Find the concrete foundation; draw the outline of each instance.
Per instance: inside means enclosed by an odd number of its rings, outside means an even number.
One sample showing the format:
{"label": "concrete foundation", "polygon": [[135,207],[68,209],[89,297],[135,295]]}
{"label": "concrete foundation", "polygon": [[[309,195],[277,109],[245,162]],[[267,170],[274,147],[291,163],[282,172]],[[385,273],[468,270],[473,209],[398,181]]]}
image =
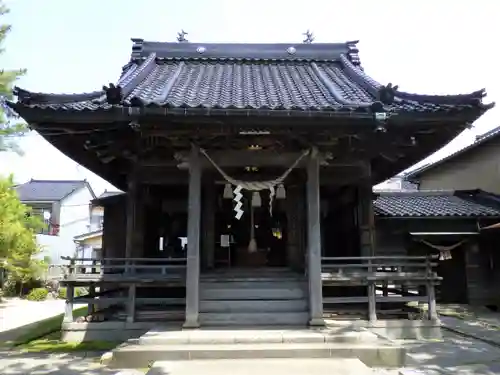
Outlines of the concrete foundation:
{"label": "concrete foundation", "polygon": [[69,342],[101,341],[116,342],[121,342],[140,337],[159,323],[155,322],[136,322],[132,323],[124,322],[108,322],[82,323],[73,322],[69,323],[63,323],[62,328],[62,340]]}
{"label": "concrete foundation", "polygon": [[213,330],[209,329],[189,330],[176,330],[159,327],[145,334],[138,339],[123,345],[114,350],[110,365],[117,368],[142,367],[157,361],[245,359],[294,358],[351,358],[358,359],[368,366],[400,367],[405,364],[406,352],[404,348],[363,328],[341,327],[312,329],[263,329]]}
{"label": "concrete foundation", "polygon": [[364,328],[373,333],[385,338],[393,340],[438,339],[438,340],[442,339],[441,322],[439,321],[423,320],[412,320],[399,319],[395,320],[382,320],[371,322],[361,320],[357,321],[351,321],[347,322],[343,321],[327,320],[328,327],[333,327],[344,326],[351,327]]}

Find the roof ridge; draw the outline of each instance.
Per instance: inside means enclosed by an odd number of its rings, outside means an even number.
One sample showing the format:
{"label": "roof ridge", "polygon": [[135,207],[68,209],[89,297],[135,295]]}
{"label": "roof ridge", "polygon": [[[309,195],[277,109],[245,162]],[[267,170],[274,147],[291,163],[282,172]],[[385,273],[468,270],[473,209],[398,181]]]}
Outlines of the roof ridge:
{"label": "roof ridge", "polygon": [[35,182],[46,182],[65,183],[74,183],[76,182],[83,183],[87,182],[86,179],[80,180],[49,180],[39,179],[41,180],[35,179],[32,179],[26,183]]}
{"label": "roof ridge", "polygon": [[452,190],[446,189],[441,190],[435,189],[437,190],[408,190],[404,191],[400,190],[378,190],[374,192],[376,195],[383,196],[444,196],[444,195],[448,196],[455,195],[456,190]]}

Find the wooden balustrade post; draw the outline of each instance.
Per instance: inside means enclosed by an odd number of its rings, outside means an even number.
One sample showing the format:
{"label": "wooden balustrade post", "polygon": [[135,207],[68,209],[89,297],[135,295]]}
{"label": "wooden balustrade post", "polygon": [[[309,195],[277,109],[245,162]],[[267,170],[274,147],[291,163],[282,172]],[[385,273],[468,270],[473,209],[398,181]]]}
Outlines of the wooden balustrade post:
{"label": "wooden balustrade post", "polygon": [[428,278],[426,288],[427,286],[428,309],[428,319],[434,322],[439,321],[439,317],[437,311],[434,280],[432,280],[433,273],[432,270],[432,258],[429,256],[427,256],[426,261],[426,271]]}
{"label": "wooden balustrade post", "polygon": [[368,307],[369,323],[373,323],[377,321],[376,305],[376,293],[375,282],[373,281],[369,281],[367,290],[368,294]]}
{"label": "wooden balustrade post", "polygon": [[[368,311],[369,323],[373,323],[377,321],[376,305],[376,288],[375,281],[369,279],[367,288],[368,298]],[[368,260],[368,272],[369,277],[374,276],[372,259],[370,257]]]}
{"label": "wooden balustrade post", "polygon": [[128,297],[127,306],[127,314],[126,321],[129,323],[133,323],[135,320],[136,297],[136,285],[134,284],[130,284],[132,285],[129,285]]}
{"label": "wooden balustrade post", "polygon": [[[95,311],[95,309],[94,300],[90,302],[89,301],[87,308],[87,315],[92,315]],[[90,285],[89,288],[89,294],[88,294],[90,298],[95,299],[95,295],[96,289],[95,285]]]}
{"label": "wooden balustrade post", "polygon": [[63,321],[67,323],[73,322],[73,313],[74,293],[74,286],[73,284],[69,284],[66,288],[66,295],[65,312]]}

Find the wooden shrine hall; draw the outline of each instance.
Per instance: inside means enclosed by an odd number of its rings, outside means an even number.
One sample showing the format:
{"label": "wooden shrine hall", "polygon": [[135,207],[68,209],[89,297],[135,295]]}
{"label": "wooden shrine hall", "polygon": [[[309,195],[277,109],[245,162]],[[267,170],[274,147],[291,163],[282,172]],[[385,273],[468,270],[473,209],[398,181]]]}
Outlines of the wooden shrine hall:
{"label": "wooden shrine hall", "polygon": [[[72,301],[88,303],[90,314],[97,314],[97,320],[122,320],[130,322],[176,319],[188,328],[202,325],[293,324],[324,325],[325,311],[349,304],[365,304],[369,321],[377,320],[377,304],[421,300],[429,302],[429,319],[436,319],[434,286],[440,279],[432,272],[433,260],[428,257],[389,257],[377,256],[371,187],[440,149],[492,106],[483,104],[484,90],[458,95],[420,95],[399,90],[398,86],[380,84],[363,71],[355,42],[335,43],[216,44],[181,41],[169,43],[133,39],[132,53],[117,82],[90,93],[65,95],[32,92],[16,87],[17,101],[6,103],[49,142],[72,159],[127,193],[101,199],[105,210],[102,259],[70,259],[63,282],[68,285],[68,306],[65,322],[72,322]],[[378,283],[423,285],[424,295],[395,297],[375,294]],[[89,295],[74,298],[72,290],[77,286],[88,286]]]}

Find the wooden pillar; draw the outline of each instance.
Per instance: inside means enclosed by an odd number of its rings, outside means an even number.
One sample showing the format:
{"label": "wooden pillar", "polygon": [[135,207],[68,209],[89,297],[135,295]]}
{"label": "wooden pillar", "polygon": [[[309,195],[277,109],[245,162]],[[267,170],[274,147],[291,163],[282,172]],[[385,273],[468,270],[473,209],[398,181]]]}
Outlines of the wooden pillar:
{"label": "wooden pillar", "polygon": [[126,233],[125,256],[127,258],[131,258],[134,254],[135,221],[136,217],[137,189],[138,191],[137,181],[135,172],[131,172],[129,176],[127,195],[126,200],[127,198],[126,207],[127,205],[126,214]]}
{"label": "wooden pillar", "polygon": [[64,322],[73,322],[73,312],[74,292],[74,286],[73,284],[69,284],[66,288],[66,300],[65,307]]}
{"label": "wooden pillar", "polygon": [[214,182],[211,180],[205,184],[204,189],[202,218],[203,237],[201,241],[204,262],[203,264],[203,268],[210,269],[214,269],[215,251],[215,221],[216,199],[217,200]]}
{"label": "wooden pillar", "polygon": [[375,256],[375,227],[373,207],[373,195],[371,179],[369,177],[362,180],[358,190],[358,222],[360,233],[360,249],[361,256]]}
{"label": "wooden pillar", "polygon": [[287,187],[287,196],[285,204],[286,205],[287,227],[287,262],[289,267],[296,271],[304,270],[303,269],[302,249],[300,228],[302,224],[300,221],[299,213],[301,210],[301,204],[303,204],[303,200],[301,196],[301,192],[298,186]]}
{"label": "wooden pillar", "polygon": [[313,326],[324,326],[323,311],[322,285],[321,268],[321,242],[320,211],[320,192],[319,169],[319,161],[317,149],[313,149],[308,162],[307,171],[307,210],[308,232],[308,268],[309,290],[309,305],[310,319],[309,324]]}
{"label": "wooden pillar", "polygon": [[201,163],[199,150],[193,146],[189,161],[189,174],[188,209],[187,259],[186,282],[186,307],[184,328],[199,328],[199,286],[200,264],[200,225],[201,203]]}

